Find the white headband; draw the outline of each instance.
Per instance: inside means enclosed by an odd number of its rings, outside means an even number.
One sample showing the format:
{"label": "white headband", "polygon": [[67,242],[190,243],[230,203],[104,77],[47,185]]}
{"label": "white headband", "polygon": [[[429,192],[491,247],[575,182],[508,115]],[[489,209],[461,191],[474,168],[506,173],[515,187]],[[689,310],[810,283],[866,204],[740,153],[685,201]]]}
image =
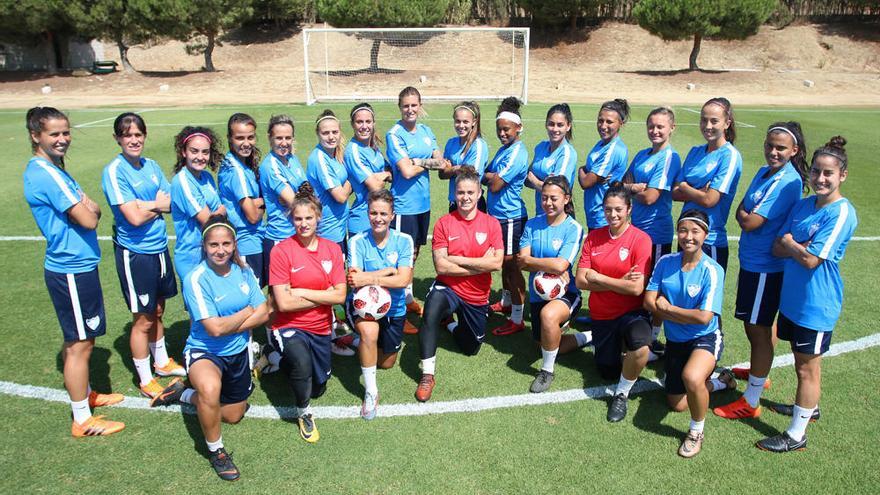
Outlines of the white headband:
{"label": "white headband", "polygon": [[792,131],[785,127],[778,126],[776,127],[772,127],[772,128],[768,130],[768,134],[775,131],[780,131],[786,133],[792,137],[794,141],[795,145],[799,145],[798,139]]}
{"label": "white headband", "polygon": [[356,106],[352,111],[350,116],[353,118],[356,113],[362,110],[365,110],[372,114],[371,115],[375,116],[373,109],[371,107],[364,105],[360,105],[362,106]]}
{"label": "white headband", "polygon": [[337,121],[338,123],[338,118],[334,115],[326,115],[321,117],[316,121],[316,125],[325,120],[331,119]]}
{"label": "white headband", "polygon": [[520,116],[512,112],[506,111],[502,111],[496,116],[496,121],[501,120],[507,120],[513,122],[518,125],[522,125],[522,121]]}
{"label": "white headband", "polygon": [[700,218],[688,216],[689,217],[684,217],[679,219],[676,225],[680,224],[685,221],[691,221],[703,227],[707,232],[710,230],[708,224],[701,219]]}

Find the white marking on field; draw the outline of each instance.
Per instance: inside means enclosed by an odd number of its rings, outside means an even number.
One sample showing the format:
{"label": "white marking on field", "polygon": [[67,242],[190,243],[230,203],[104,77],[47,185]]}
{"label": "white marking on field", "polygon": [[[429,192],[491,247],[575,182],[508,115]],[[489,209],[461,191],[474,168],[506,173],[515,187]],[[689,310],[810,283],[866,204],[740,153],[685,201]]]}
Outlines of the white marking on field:
{"label": "white marking on field", "polygon": [[[749,124],[737,119],[735,122],[736,126],[747,128],[756,128],[756,125]],[[701,114],[700,110],[697,110],[685,107],[681,107],[682,110],[696,114]],[[686,124],[675,124],[678,125],[688,125]]]}
{"label": "white marking on field", "polygon": [[[432,402],[382,405],[380,409],[380,417],[411,416],[450,413],[468,413],[527,405],[540,405],[564,403],[590,399],[600,399],[612,396],[615,385],[604,385],[581,389],[574,389],[538,394],[524,394]],[[21,397],[39,399],[52,402],[70,403],[65,390],[0,381],[0,393]],[[859,339],[833,344],[824,356],[831,357],[880,346],[880,332]],[[293,419],[297,414],[295,407],[277,407],[269,405],[254,405],[247,412],[247,417],[270,419]],[[361,406],[316,406],[311,408],[316,417],[327,419],[338,419],[359,418]],[[112,407],[179,413],[182,406],[172,406],[154,409],[150,408],[148,399],[136,397],[126,397],[125,401]],[[659,380],[641,379],[634,385],[632,394],[661,389],[662,385]],[[779,368],[793,365],[794,359],[792,353],[775,357],[772,368]],[[195,409],[189,406],[183,406],[183,412],[194,413]],[[731,365],[737,367],[749,366],[748,362]]]}
{"label": "white marking on field", "polygon": [[[82,128],[91,127],[95,124],[106,122],[111,120],[115,120],[118,116],[110,117],[93,121],[80,124],[74,126],[74,128]],[[155,109],[142,109],[135,112],[139,114],[149,112]]]}

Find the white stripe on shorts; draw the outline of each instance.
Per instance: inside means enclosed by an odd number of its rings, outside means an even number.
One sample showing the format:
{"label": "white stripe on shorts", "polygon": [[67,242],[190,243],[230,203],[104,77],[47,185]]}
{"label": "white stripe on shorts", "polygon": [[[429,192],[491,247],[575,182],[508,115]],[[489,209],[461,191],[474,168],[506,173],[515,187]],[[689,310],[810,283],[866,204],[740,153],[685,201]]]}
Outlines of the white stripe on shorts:
{"label": "white stripe on shorts", "polygon": [[124,271],[129,297],[129,305],[131,313],[136,313],[138,308],[136,291],[133,282],[130,265],[130,251],[126,249],[123,249],[123,261]]}
{"label": "white stripe on shorts", "polygon": [[165,252],[161,253],[160,253],[159,257],[160,265],[160,278],[165,278],[166,274],[167,274],[167,270],[165,258]]}
{"label": "white stripe on shorts", "polygon": [[720,359],[720,353],[722,341],[721,329],[719,328],[715,330],[715,346],[713,354],[716,362]]}
{"label": "white stripe on shorts", "polygon": [[402,214],[398,214],[396,215],[395,216],[395,230],[400,231],[401,231],[402,218]]}
{"label": "white stripe on shorts", "polygon": [[578,291],[578,294],[574,300],[569,308],[569,318],[570,320],[573,315],[573,311],[576,306],[580,303],[581,299],[580,291]]}
{"label": "white stripe on shorts", "polygon": [[823,340],[824,334],[823,332],[815,332],[817,333],[816,337],[816,342],[815,342],[813,354],[817,354],[816,355],[820,354]]}
{"label": "white stripe on shorts", "polygon": [[283,351],[284,347],[283,340],[280,330],[278,331],[274,331],[273,333],[273,337],[274,337],[277,344],[277,349],[278,353],[283,355]]}
{"label": "white stripe on shorts", "polygon": [[86,340],[87,336],[86,336],[82,313],[74,274],[70,273],[66,274],[69,294],[71,299],[72,308],[74,315],[78,336],[80,340]]}
{"label": "white stripe on shorts", "polygon": [[717,262],[718,260],[718,255],[716,246],[712,245],[711,247],[710,245],[710,255],[713,260]]}
{"label": "white stripe on shorts", "polygon": [[755,325],[757,321],[765,287],[767,273],[760,273],[759,277],[758,286],[756,290],[755,297],[752,308],[749,323]]}
{"label": "white stripe on shorts", "polygon": [[513,226],[514,220],[510,219],[511,220],[507,220],[507,226],[506,224],[507,231],[506,236],[507,240],[505,252],[505,255],[512,255],[513,233]]}

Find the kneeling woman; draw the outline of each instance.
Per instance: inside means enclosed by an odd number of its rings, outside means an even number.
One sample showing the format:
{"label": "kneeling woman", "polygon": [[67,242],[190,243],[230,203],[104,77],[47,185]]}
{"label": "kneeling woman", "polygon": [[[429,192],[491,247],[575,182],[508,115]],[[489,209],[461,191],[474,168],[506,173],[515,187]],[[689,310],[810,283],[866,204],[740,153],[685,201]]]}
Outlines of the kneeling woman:
{"label": "kneeling woman", "polygon": [[709,232],[709,217],[702,211],[691,209],[682,213],[677,225],[679,251],[665,256],[656,262],[652,277],[646,288],[644,306],[654,317],[663,321],[667,344],[665,370],[665,384],[669,406],[676,411],[690,410],[691,418],[689,431],[678,451],[679,455],[690,458],[698,454],[702,446],[704,421],[707,413],[710,392],[722,389],[731,384],[710,378],[723,351],[723,336],[719,325],[722,305],[724,272],[718,263],[701,250]]}
{"label": "kneeling woman", "polygon": [[229,481],[237,480],[241,474],[224,448],[221,433],[221,421],[234,424],[241,420],[247,408],[247,400],[253,389],[249,350],[250,330],[264,324],[268,319],[268,309],[255,274],[244,262],[237,251],[235,228],[223,217],[212,217],[202,230],[203,261],[195,266],[183,280],[183,293],[192,323],[184,352],[191,388],[185,389],[180,381],[171,385],[153,399],[151,406],[166,405],[176,400],[194,405],[210,454],[210,462],[220,478]]}
{"label": "kneeling woman", "polygon": [[311,399],[322,396],[330,377],[332,305],[345,303],[346,285],[343,256],[339,245],[317,235],[317,227],[321,217],[322,207],[309,182],[304,182],[299,188],[292,203],[290,216],[296,232],[293,236],[277,244],[271,251],[269,283],[277,309],[272,326],[273,344],[283,357],[281,363],[288,375],[298,413],[298,426],[302,438],[310,443],[318,442],[319,436],[309,405]]}
{"label": "kneeling woman", "polygon": [[408,234],[389,228],[394,217],[393,197],[389,191],[381,189],[369,193],[367,200],[368,212],[371,230],[359,233],[349,240],[349,270],[347,278],[348,284],[355,290],[368,285],[377,285],[388,289],[391,295],[391,306],[386,316],[375,322],[355,317],[350,299],[347,310],[350,323],[360,335],[361,342],[358,349],[365,389],[361,415],[365,420],[373,419],[376,415],[379,396],[376,380],[376,368],[390,369],[394,364],[401,346],[406,309],[404,289],[413,281],[413,240]]}

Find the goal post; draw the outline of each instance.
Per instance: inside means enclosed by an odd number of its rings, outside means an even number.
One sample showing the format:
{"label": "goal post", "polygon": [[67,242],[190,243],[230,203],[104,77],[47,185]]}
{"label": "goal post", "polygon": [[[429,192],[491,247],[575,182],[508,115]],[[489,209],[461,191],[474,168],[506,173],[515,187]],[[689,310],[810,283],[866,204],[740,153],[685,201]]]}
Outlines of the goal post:
{"label": "goal post", "polygon": [[304,70],[307,105],[325,101],[359,101],[396,100],[399,90],[409,85],[418,88],[425,100],[499,99],[513,95],[528,103],[529,28],[449,27],[445,28],[376,28],[366,29],[308,28],[303,30]]}

